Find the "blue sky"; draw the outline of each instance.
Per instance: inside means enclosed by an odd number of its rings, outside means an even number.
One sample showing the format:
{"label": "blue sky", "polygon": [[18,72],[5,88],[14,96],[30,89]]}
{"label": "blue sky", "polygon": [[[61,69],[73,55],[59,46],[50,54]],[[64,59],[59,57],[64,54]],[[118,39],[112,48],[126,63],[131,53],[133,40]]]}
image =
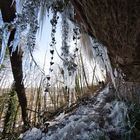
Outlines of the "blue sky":
{"label": "blue sky", "polygon": [[[43,67],[45,57],[45,53],[46,55],[45,69],[46,73],[48,73],[49,65],[51,58],[50,51],[48,51],[52,48],[49,45],[51,41],[51,27],[52,29],[50,22],[50,20],[52,15],[50,15],[50,17],[46,16],[46,19],[45,19],[43,24],[42,31],[40,31],[37,33],[36,48],[34,52],[34,57],[36,61],[40,66],[41,67]],[[60,49],[61,47],[61,22],[59,19],[57,26],[57,31],[55,35],[56,35],[56,42],[57,40],[56,48],[58,51],[60,55],[61,51]],[[55,51],[54,53],[54,61],[55,63],[59,63],[60,60],[57,54],[56,53]]]}

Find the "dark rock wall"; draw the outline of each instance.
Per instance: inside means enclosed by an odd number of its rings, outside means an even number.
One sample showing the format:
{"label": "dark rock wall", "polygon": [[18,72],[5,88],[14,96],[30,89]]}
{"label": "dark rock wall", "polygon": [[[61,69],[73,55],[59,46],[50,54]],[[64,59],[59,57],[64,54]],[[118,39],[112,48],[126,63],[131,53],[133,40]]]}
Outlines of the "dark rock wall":
{"label": "dark rock wall", "polygon": [[[12,19],[14,19],[16,15],[15,14],[16,10],[15,6],[15,2],[12,0],[0,0],[0,9],[2,13],[2,17],[4,22],[10,22],[14,20]],[[7,12],[4,12],[5,11]]]}
{"label": "dark rock wall", "polygon": [[86,28],[87,32],[95,37],[105,45],[108,49],[109,56],[111,60],[112,65],[115,69],[115,67],[121,68],[123,72],[125,75],[124,77],[125,81],[138,82],[140,82],[140,0],[71,0],[71,1],[74,6],[76,10],[76,12],[79,18],[77,18],[78,22]]}

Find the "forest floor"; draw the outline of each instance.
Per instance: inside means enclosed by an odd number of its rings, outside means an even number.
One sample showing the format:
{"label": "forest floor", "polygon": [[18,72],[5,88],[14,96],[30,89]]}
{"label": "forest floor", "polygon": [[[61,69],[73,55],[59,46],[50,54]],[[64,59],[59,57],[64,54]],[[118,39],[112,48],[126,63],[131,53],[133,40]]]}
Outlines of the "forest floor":
{"label": "forest floor", "polygon": [[[84,98],[80,101],[79,105],[70,112],[69,113],[63,112],[58,115],[52,121],[48,121],[39,128],[33,128],[20,135],[20,138],[24,140],[102,140],[120,140],[124,140],[125,135],[127,132],[128,124],[126,120],[127,117],[128,107],[126,103],[115,98],[115,92],[111,85],[107,85],[105,88],[97,93],[96,96],[90,96],[84,99]],[[132,140],[134,139],[129,139]]]}

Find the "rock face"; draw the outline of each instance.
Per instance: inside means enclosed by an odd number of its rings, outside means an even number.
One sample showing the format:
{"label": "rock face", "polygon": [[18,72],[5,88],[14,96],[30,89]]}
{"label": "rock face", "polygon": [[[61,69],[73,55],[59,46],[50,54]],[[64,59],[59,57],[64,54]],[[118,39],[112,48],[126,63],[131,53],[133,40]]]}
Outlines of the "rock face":
{"label": "rock face", "polygon": [[140,80],[140,1],[138,0],[85,0],[71,0],[71,1],[74,6],[76,10],[77,18],[78,22],[80,22],[90,35],[91,35],[95,37],[107,47],[108,49],[109,56],[113,67],[116,68],[120,68],[124,74],[124,77],[125,81],[138,82],[139,84]]}

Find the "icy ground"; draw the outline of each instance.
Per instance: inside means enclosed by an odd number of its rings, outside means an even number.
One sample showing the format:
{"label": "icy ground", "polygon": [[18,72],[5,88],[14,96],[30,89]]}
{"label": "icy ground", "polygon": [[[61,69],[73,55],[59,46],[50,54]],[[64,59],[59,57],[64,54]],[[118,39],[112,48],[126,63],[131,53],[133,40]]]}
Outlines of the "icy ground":
{"label": "icy ground", "polygon": [[29,130],[23,134],[23,140],[97,140],[101,139],[112,140],[110,139],[116,140],[121,139],[121,135],[126,131],[126,123],[127,107],[125,103],[121,101],[114,100],[114,96],[113,89],[108,86],[100,92],[97,96],[98,97],[91,97],[85,101],[81,102],[80,106],[75,111],[70,114],[66,114],[62,113],[56,118],[54,122],[50,123],[49,127],[48,128],[48,133],[43,133],[41,129],[33,128]]}

